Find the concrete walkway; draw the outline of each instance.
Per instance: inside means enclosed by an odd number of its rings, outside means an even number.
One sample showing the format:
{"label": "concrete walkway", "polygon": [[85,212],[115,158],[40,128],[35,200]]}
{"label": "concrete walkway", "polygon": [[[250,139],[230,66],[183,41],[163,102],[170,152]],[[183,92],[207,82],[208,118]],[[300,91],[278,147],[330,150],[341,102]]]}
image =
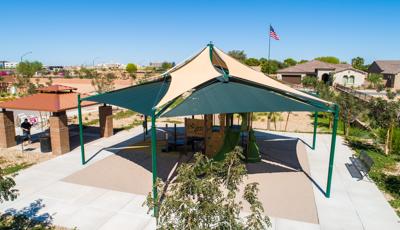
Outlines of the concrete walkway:
{"label": "concrete walkway", "polygon": [[[66,182],[62,179],[79,171],[115,153],[119,148],[139,141],[143,138],[140,134],[142,130],[139,126],[129,131],[122,131],[112,137],[97,140],[86,145],[86,150],[88,157],[94,156],[84,167],[80,163],[80,152],[78,148],[67,154],[31,167],[21,172],[16,178],[17,186],[21,193],[17,200],[0,204],[0,211],[12,209],[20,210],[26,208],[32,216],[46,218],[47,214],[52,215],[54,224],[79,229],[155,229],[155,220],[146,213],[147,209],[141,206],[145,197],[141,195],[122,192]],[[318,187],[325,190],[330,142],[330,135],[318,135],[317,149],[313,151],[307,148],[311,176],[315,181],[313,189],[318,215],[319,224],[314,224],[286,219],[272,217],[273,229],[400,229],[399,219],[374,183],[366,179],[362,180],[352,177],[344,163],[351,163],[350,159],[352,152],[343,142],[342,138],[338,138],[333,179],[331,198],[327,200]],[[295,133],[259,133],[258,135],[267,138],[276,139],[278,135],[295,138],[299,137],[307,143],[311,143],[312,135]],[[106,147],[114,146],[110,149]]]}
{"label": "concrete walkway", "polygon": [[[377,187],[372,181],[367,178],[361,180],[357,178],[353,178],[347,168],[346,163],[351,164],[350,158],[354,152],[346,145],[342,137],[338,136],[337,141],[331,194],[331,198],[327,199],[317,186],[313,187],[318,212],[319,222],[319,229],[370,229],[391,230],[400,229],[400,219],[396,214]],[[310,164],[311,176],[319,187],[325,191],[326,187],[330,144],[331,139],[331,135],[318,135],[316,149],[314,150],[307,148]],[[310,145],[312,144],[312,134],[292,133],[281,133],[275,132],[274,134],[301,139]],[[306,229],[299,225],[288,229]],[[265,134],[266,138],[272,134]],[[278,224],[276,229],[280,229]]]}
{"label": "concrete walkway", "polygon": [[[53,217],[53,223],[57,225],[72,228],[76,227],[79,229],[155,229],[155,220],[149,215],[147,215],[147,208],[141,207],[146,196],[120,192],[93,187],[64,182],[63,183],[62,179],[106,157],[114,154],[113,151],[132,142],[138,141],[141,137],[142,128],[136,128],[129,131],[122,131],[110,138],[99,139],[86,145],[86,151],[88,160],[95,155],[85,166],[81,166],[80,151],[79,147],[69,153],[51,160],[33,166],[23,171],[15,178],[20,194],[17,200],[0,204],[0,208],[2,212],[10,209],[21,210],[32,209],[28,212],[31,216],[43,218],[49,215]],[[110,146],[114,146],[112,150],[104,150]],[[130,138],[138,136],[132,140]]]}

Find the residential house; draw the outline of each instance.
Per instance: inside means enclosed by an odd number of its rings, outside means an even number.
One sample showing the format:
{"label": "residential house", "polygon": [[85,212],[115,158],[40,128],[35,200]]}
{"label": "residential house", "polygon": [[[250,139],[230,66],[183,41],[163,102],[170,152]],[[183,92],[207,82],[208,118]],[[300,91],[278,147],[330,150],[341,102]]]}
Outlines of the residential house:
{"label": "residential house", "polygon": [[387,88],[389,88],[400,89],[400,60],[378,60],[373,62],[370,66],[368,70],[369,73],[378,73],[382,74],[384,79],[386,82],[385,84]]}
{"label": "residential house", "polygon": [[161,62],[150,62],[149,65],[149,67],[157,68],[161,68],[163,63]]}
{"label": "residential house", "polygon": [[298,64],[294,66],[288,67],[277,71],[277,79],[290,84],[301,84],[302,79],[306,76],[312,76],[317,77],[318,80],[323,81],[328,84],[339,84],[347,86],[352,86],[357,87],[363,85],[367,74],[366,72],[354,68],[349,64],[333,64],[324,62],[317,60],[313,60],[304,63]]}

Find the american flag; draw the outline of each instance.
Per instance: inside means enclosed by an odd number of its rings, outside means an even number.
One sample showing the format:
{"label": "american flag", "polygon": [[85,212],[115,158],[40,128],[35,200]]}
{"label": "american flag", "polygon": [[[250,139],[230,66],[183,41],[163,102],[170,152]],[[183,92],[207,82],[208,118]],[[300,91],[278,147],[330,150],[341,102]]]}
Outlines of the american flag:
{"label": "american flag", "polygon": [[277,34],[274,30],[272,26],[270,26],[270,37],[276,40],[280,40],[279,36]]}

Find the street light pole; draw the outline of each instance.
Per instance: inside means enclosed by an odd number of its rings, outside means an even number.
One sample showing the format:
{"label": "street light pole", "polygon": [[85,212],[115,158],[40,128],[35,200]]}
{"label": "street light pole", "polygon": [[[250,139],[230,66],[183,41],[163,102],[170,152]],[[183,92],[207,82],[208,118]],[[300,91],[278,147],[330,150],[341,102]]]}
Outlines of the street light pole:
{"label": "street light pole", "polygon": [[28,51],[30,52],[27,52],[22,55],[21,54],[20,61],[21,63],[23,61],[23,57],[27,55],[32,54],[32,51]]}

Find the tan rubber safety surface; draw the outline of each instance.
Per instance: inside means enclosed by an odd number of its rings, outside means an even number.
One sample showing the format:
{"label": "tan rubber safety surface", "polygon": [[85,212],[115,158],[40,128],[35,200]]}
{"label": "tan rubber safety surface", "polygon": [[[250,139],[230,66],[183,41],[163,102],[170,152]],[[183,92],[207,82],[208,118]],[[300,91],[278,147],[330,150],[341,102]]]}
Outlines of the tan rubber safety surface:
{"label": "tan rubber safety surface", "polygon": [[[267,139],[263,140],[256,140],[262,153],[262,162],[247,164],[249,176],[244,183],[255,182],[259,182],[259,198],[263,205],[267,215],[277,217],[312,223],[318,223],[318,219],[311,179],[306,175],[310,175],[307,154],[304,144],[300,141],[293,139]],[[152,180],[151,165],[150,143],[148,141],[138,143],[133,146],[129,146],[115,154],[105,158],[63,179],[63,181],[131,193],[137,194],[146,195],[151,191]],[[177,162],[185,162],[190,160],[190,154],[186,155],[175,152],[160,152],[165,145],[164,143],[158,143],[158,176],[165,181],[173,170]],[[248,212],[249,208],[245,201],[243,201],[244,211]]]}

